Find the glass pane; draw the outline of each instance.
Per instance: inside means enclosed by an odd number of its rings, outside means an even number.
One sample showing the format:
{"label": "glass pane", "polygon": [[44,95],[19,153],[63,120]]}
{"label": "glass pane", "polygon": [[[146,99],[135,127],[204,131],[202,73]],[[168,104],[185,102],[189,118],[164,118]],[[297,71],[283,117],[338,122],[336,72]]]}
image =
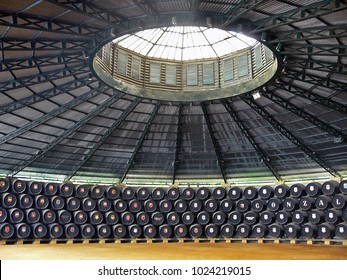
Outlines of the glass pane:
{"label": "glass pane", "polygon": [[160,83],[160,71],[161,65],[158,63],[150,63],[150,82],[153,83]]}
{"label": "glass pane", "polygon": [[203,84],[206,85],[213,85],[214,83],[214,63],[210,63],[208,64],[203,64]]}
{"label": "glass pane", "polygon": [[169,85],[176,85],[176,67],[175,65],[167,64],[166,67],[166,84]]}
{"label": "glass pane", "polygon": [[224,81],[229,81],[233,79],[233,59],[228,59],[224,61]]}
{"label": "glass pane", "polygon": [[196,85],[198,84],[198,80],[197,73],[198,73],[197,68],[198,65],[196,64],[188,64],[187,67],[187,85]]}
{"label": "glass pane", "polygon": [[126,75],[126,70],[127,58],[127,54],[125,52],[119,51],[118,54],[118,59],[117,63],[118,67],[118,73],[123,74],[121,75]]}
{"label": "glass pane", "polygon": [[131,66],[132,73],[132,77],[135,79],[139,80],[140,78],[140,69],[141,63],[140,59],[138,59],[134,57],[132,57],[132,68]]}
{"label": "glass pane", "polygon": [[238,59],[238,67],[239,77],[248,76],[249,72],[248,65],[248,59],[247,55],[243,55],[245,56],[239,56]]}

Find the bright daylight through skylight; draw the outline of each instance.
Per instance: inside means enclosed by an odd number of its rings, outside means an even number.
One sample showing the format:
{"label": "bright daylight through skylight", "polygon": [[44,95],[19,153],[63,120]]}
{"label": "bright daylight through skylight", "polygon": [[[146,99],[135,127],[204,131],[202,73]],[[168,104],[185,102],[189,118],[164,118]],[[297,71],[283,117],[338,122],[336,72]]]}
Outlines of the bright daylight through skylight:
{"label": "bright daylight through skylight", "polygon": [[220,57],[242,49],[248,48],[255,45],[257,41],[244,35],[235,32],[212,28],[189,26],[176,26],[172,27],[166,27],[150,29],[122,36],[112,42],[122,47],[148,57],[175,60],[191,60]]}

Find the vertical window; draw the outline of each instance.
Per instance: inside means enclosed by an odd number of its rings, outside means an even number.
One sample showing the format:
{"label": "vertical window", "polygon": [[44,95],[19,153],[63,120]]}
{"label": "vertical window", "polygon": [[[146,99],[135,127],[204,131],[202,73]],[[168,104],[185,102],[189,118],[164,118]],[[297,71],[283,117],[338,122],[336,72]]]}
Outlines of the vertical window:
{"label": "vertical window", "polygon": [[158,63],[150,63],[150,83],[160,83],[160,71],[161,65]]}
{"label": "vertical window", "polygon": [[176,85],[176,78],[177,80],[176,73],[176,65],[167,64],[166,67],[166,84],[169,85]]}
{"label": "vertical window", "polygon": [[118,67],[118,73],[123,74],[121,75],[126,75],[127,58],[127,54],[123,52],[119,51],[118,54],[118,59],[117,63]]}
{"label": "vertical window", "polygon": [[243,55],[238,57],[238,69],[239,77],[248,76],[249,74],[248,63],[248,59],[247,55]]}
{"label": "vertical window", "polygon": [[131,72],[132,78],[139,80],[140,78],[140,69],[141,63],[140,59],[138,59],[134,57],[132,57],[132,63]]}
{"label": "vertical window", "polygon": [[255,64],[256,69],[257,69],[261,68],[263,64],[262,55],[261,45],[259,45],[255,48],[254,48]]}
{"label": "vertical window", "polygon": [[187,85],[189,85],[193,86],[198,84],[198,65],[196,64],[188,64],[187,67]]}
{"label": "vertical window", "polygon": [[209,63],[207,64],[203,64],[203,84],[206,85],[213,85],[214,83],[214,63]]}
{"label": "vertical window", "polygon": [[228,59],[224,61],[224,79],[225,83],[227,81],[233,80],[233,59]]}
{"label": "vertical window", "polygon": [[265,53],[265,60],[266,62],[270,62],[273,58],[273,54],[271,50],[265,46],[264,45]]}

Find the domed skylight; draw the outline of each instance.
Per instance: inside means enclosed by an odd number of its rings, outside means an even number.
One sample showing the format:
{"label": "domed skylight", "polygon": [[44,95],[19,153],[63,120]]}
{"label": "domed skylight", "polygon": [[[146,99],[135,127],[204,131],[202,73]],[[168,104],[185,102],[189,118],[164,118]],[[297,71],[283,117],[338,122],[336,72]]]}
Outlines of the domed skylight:
{"label": "domed skylight", "polygon": [[213,28],[190,26],[174,26],[172,27],[164,27],[144,30],[135,33],[122,36],[112,41],[117,45],[144,56],[155,58],[174,60],[184,60],[182,61],[221,57],[230,53],[254,46],[258,42],[254,39],[232,31],[226,31],[221,29]]}

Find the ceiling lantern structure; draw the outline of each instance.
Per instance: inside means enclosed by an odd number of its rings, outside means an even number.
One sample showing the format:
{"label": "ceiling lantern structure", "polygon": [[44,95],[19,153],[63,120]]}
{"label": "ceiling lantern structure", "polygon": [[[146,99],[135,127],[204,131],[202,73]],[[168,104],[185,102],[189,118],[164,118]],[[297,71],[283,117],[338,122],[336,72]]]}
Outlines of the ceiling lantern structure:
{"label": "ceiling lantern structure", "polygon": [[241,94],[258,88],[262,86],[274,77],[278,68],[278,59],[272,50],[264,44],[243,34],[222,29],[197,26],[170,26],[143,30],[123,35],[101,45],[96,51],[92,63],[92,67],[99,78],[110,86],[126,93],[146,98],[170,101],[200,101],[220,99]]}

